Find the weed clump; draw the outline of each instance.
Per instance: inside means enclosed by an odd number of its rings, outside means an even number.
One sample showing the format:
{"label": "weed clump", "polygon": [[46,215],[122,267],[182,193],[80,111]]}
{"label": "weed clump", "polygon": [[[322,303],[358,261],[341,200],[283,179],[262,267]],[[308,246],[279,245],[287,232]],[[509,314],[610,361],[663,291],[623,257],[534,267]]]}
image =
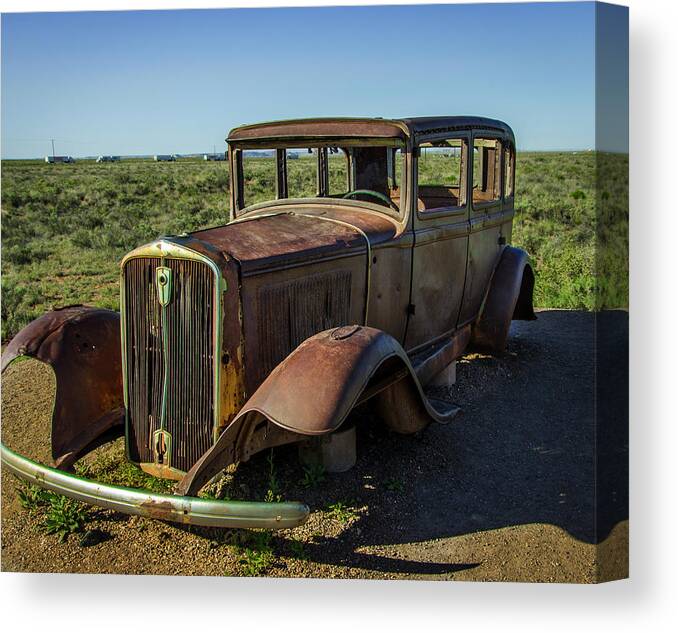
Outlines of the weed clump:
{"label": "weed clump", "polygon": [[311,463],[313,464],[304,465],[303,468],[304,475],[300,482],[303,487],[307,489],[318,487],[319,484],[325,481],[325,469],[323,465],[319,463]]}
{"label": "weed clump", "polygon": [[27,511],[38,514],[42,514],[42,519],[40,527],[46,534],[56,534],[60,542],[64,542],[70,534],[81,532],[89,519],[89,512],[82,503],[31,484],[20,482],[17,491],[17,496],[22,507]]}
{"label": "weed clump", "polygon": [[242,532],[237,536],[241,544],[237,545],[239,553],[238,563],[243,576],[261,576],[272,566],[276,559],[275,553],[273,547],[273,537],[270,531],[262,531]]}

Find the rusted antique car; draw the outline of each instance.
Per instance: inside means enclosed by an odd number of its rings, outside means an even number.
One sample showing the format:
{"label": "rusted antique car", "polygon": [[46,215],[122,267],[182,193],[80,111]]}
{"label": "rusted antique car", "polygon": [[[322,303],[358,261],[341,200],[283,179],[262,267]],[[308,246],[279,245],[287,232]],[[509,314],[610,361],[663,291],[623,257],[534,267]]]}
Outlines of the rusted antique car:
{"label": "rusted antique car", "polygon": [[[303,523],[309,511],[303,503],[230,502],[197,498],[198,490],[229,465],[267,448],[336,432],[354,407],[369,400],[386,425],[398,433],[416,433],[432,421],[445,423],[458,412],[454,405],[426,397],[424,387],[472,344],[495,351],[504,348],[511,319],[533,319],[532,294],[534,279],[526,253],[509,245],[514,213],[515,140],[510,127],[499,121],[476,117],[297,120],[238,127],[227,137],[231,188],[231,218],[228,224],[187,234],[162,237],[127,254],[121,262],[120,313],[82,306],[54,310],[28,325],[9,344],[2,358],[2,369],[22,354],[51,364],[58,379],[51,438],[54,468],[36,463],[2,445],[3,465],[18,476],[76,499],[125,512],[202,525],[268,527],[287,527]],[[128,458],[150,474],[179,480],[173,496],[100,484],[72,475],[72,464],[94,448],[124,433]]]}

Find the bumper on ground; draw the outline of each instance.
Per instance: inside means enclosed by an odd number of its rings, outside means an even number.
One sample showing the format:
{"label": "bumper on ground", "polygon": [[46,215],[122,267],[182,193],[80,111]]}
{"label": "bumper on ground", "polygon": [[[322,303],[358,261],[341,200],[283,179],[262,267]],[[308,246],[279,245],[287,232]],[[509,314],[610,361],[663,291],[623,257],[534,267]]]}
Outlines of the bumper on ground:
{"label": "bumper on ground", "polygon": [[2,466],[18,477],[43,488],[86,503],[124,513],[180,523],[204,526],[232,528],[261,528],[272,529],[291,528],[302,524],[308,519],[309,509],[305,504],[297,502],[283,502],[277,503],[216,500],[166,494],[158,494],[148,491],[100,483],[58,470],[33,461],[0,444]]}

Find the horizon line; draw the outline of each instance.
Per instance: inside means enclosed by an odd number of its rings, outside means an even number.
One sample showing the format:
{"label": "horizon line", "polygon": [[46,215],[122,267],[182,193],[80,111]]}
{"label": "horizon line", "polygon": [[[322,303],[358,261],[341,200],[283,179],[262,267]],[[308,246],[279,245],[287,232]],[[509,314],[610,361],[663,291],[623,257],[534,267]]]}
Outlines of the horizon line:
{"label": "horizon line", "polygon": [[[201,152],[161,152],[138,154],[95,154],[89,155],[57,154],[54,156],[68,156],[77,160],[86,160],[95,159],[100,156],[108,156],[113,155],[118,156],[122,159],[149,158],[158,155],[165,155],[170,154],[179,157],[186,157],[188,158],[206,154],[214,154],[215,152],[199,151]],[[629,151],[608,150],[592,148],[570,148],[548,149],[528,149],[518,148],[516,153],[582,153],[597,152],[611,154],[629,155]],[[50,154],[43,154],[39,156],[29,157],[0,157],[0,161],[44,161],[46,157],[52,156]],[[216,152],[218,155],[222,152]]]}

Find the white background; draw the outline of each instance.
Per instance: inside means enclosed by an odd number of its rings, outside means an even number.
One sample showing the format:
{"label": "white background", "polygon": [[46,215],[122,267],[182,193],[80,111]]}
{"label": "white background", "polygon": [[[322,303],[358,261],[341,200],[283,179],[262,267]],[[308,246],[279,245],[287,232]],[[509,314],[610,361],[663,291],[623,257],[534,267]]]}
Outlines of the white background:
{"label": "white background", "polygon": [[[631,9],[630,59],[631,89],[631,485],[631,580],[596,586],[442,582],[292,580],[0,574],[0,617],[6,631],[41,630],[89,631],[183,629],[190,632],[315,629],[319,631],[400,630],[417,631],[465,629],[472,631],[533,631],[644,630],[653,632],[678,629],[676,574],[676,453],[678,449],[676,403],[678,381],[675,369],[676,357],[678,232],[676,194],[678,171],[676,132],[678,63],[675,0],[635,0],[627,2]],[[37,2],[0,0],[1,11],[167,8],[244,6],[286,6],[285,2],[206,0],[196,3],[166,0]],[[294,6],[356,3],[293,0]],[[393,1],[371,4],[399,4]]]}

